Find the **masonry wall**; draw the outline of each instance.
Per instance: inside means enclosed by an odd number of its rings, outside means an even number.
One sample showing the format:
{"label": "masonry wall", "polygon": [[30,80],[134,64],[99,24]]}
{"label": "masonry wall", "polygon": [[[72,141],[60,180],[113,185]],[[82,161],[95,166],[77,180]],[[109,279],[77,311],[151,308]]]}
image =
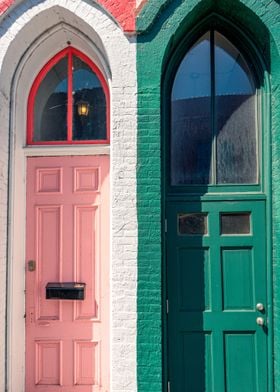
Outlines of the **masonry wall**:
{"label": "masonry wall", "polygon": [[[280,390],[280,320],[279,316],[280,298],[280,192],[280,172],[279,168],[280,150],[280,68],[279,60],[280,40],[280,9],[278,0],[270,1],[237,0],[211,1],[187,0],[170,2],[165,0],[150,0],[143,9],[137,19],[137,29],[139,33],[137,50],[138,98],[138,152],[137,160],[138,230],[139,234],[138,249],[138,334],[137,338],[138,356],[138,392],[162,392],[162,366],[164,336],[162,334],[163,321],[162,314],[166,306],[162,301],[163,277],[162,262],[164,255],[162,248],[162,185],[161,155],[162,147],[161,143],[162,133],[161,112],[163,108],[162,83],[166,65],[178,45],[191,29],[210,13],[215,12],[233,23],[252,39],[264,59],[271,84],[271,129],[263,129],[269,139],[266,154],[272,157],[272,167],[269,166],[269,160],[266,161],[266,190],[270,197],[270,180],[272,180],[273,254],[272,262],[273,282],[274,339],[273,343],[274,361],[275,391]],[[265,113],[270,117],[269,107]]]}
{"label": "masonry wall", "polygon": [[[111,307],[110,311],[111,327],[111,364],[111,392],[133,392],[137,391],[136,380],[136,303],[137,257],[136,186],[136,73],[136,46],[134,38],[127,37],[114,19],[98,4],[80,0],[76,1],[66,0],[57,1],[53,0],[37,1],[22,1],[6,11],[0,25],[0,179],[0,365],[0,391],[5,391],[5,367],[8,367],[7,390],[14,392],[24,391],[24,281],[25,259],[24,251],[18,253],[9,248],[9,258],[7,258],[6,236],[7,232],[8,158],[8,139],[10,134],[10,160],[12,169],[10,175],[10,213],[11,229],[19,214],[24,225],[24,211],[12,215],[13,206],[24,199],[24,168],[23,148],[25,141],[26,110],[28,93],[34,78],[46,61],[63,48],[69,39],[73,45],[90,56],[95,53],[102,66],[110,88],[111,114],[111,230],[108,234],[111,238],[110,280],[111,292]],[[23,188],[23,193],[17,196],[11,192],[18,186]],[[24,238],[19,234],[19,243],[24,245]],[[5,364],[5,349],[9,353]],[[6,298],[9,303],[6,313]],[[6,278],[8,284],[6,297]],[[6,329],[6,314],[8,318]]]}

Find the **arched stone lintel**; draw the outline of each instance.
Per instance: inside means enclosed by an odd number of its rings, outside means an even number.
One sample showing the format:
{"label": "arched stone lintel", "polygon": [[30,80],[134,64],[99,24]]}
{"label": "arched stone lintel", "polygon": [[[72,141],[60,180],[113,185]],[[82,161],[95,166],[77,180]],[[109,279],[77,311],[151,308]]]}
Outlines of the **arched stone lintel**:
{"label": "arched stone lintel", "polygon": [[[130,34],[135,32],[135,0],[126,0],[119,3],[111,0],[93,0],[93,2],[101,7],[119,24],[123,31]],[[16,7],[24,0],[0,0],[0,21],[12,11]]]}

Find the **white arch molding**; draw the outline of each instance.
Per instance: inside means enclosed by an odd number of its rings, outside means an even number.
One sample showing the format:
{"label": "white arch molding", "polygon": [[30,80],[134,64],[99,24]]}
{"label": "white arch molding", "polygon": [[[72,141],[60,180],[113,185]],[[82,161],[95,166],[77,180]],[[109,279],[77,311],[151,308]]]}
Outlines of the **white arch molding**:
{"label": "white arch molding", "polygon": [[[136,186],[135,170],[136,164],[136,51],[134,39],[125,37],[120,28],[101,8],[83,1],[57,1],[47,0],[43,2],[26,2],[13,10],[0,26],[0,48],[0,103],[2,124],[0,132],[2,154],[0,160],[4,177],[9,155],[9,225],[7,291],[7,392],[24,392],[25,360],[24,318],[25,214],[25,173],[26,157],[31,155],[84,154],[111,154],[111,328],[111,391],[133,392],[137,391],[136,372],[136,305],[137,253]],[[82,147],[25,147],[27,98],[34,78],[47,61],[66,46],[67,42],[83,52],[97,64],[109,84],[111,104],[111,147],[86,146]],[[6,200],[7,186],[0,188],[1,203]],[[0,232],[5,231],[5,215],[0,216]],[[0,247],[0,262],[6,258]],[[6,337],[0,335],[0,343]],[[0,358],[0,367],[5,367]],[[9,147],[7,137],[10,133]],[[8,183],[4,178],[3,184]]]}

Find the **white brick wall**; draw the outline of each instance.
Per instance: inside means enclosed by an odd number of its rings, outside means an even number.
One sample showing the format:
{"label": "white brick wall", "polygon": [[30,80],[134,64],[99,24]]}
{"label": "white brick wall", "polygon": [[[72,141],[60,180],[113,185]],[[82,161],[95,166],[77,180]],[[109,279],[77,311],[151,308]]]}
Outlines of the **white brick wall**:
{"label": "white brick wall", "polygon": [[[111,94],[111,299],[111,392],[133,392],[137,391],[136,380],[136,310],[137,248],[136,185],[136,50],[133,38],[127,38],[113,20],[97,5],[78,0],[42,1],[30,0],[23,3],[12,10],[0,24],[0,193],[0,289],[5,291],[6,269],[6,259],[7,163],[8,137],[9,131],[15,132],[15,143],[12,143],[13,179],[12,188],[24,190],[24,178],[22,145],[24,141],[27,91],[30,87],[31,79],[45,62],[65,45],[66,38],[71,36],[72,44],[88,54],[100,52],[100,65],[111,77],[109,81]],[[13,344],[10,355],[13,379],[9,392],[23,392],[23,375],[19,374],[22,368],[23,349],[20,342],[24,336],[21,330],[23,313],[24,251],[12,251],[10,275],[15,278],[9,282],[10,306],[8,316],[15,303],[20,310],[17,323],[13,322]],[[5,302],[5,293],[0,290],[0,392],[4,391]],[[76,29],[70,32],[53,26],[65,23]],[[15,213],[15,219],[22,219],[24,225],[24,214],[19,218]],[[9,122],[9,108],[13,108]],[[16,206],[20,200],[13,199]],[[16,349],[19,355],[12,356]],[[17,269],[17,274],[13,273],[13,268]],[[19,243],[25,242],[19,237]],[[12,89],[12,81],[15,77]]]}

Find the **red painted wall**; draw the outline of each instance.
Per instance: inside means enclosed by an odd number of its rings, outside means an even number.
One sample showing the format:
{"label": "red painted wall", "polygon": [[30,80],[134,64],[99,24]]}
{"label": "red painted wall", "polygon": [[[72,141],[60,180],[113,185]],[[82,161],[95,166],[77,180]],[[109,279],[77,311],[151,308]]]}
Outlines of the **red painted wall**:
{"label": "red painted wall", "polygon": [[[97,0],[97,2],[107,10],[118,22],[125,32],[135,32],[135,18],[136,0]],[[17,0],[0,0],[0,15],[1,15]]]}
{"label": "red painted wall", "polygon": [[98,2],[106,8],[115,18],[122,27],[124,31],[129,32],[135,32],[135,16],[136,0],[98,0]]}

